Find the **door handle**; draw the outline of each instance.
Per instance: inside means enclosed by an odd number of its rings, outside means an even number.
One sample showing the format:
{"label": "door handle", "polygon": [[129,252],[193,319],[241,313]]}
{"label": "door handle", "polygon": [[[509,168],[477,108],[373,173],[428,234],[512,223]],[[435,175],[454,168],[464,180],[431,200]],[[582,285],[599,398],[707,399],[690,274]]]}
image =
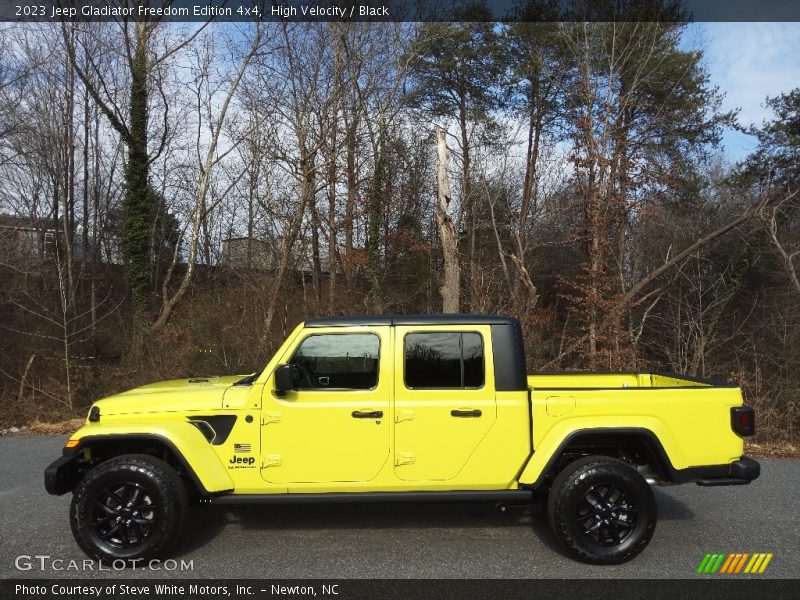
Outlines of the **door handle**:
{"label": "door handle", "polygon": [[461,410],[455,409],[457,410],[451,410],[451,416],[456,417],[482,417],[482,411],[478,409],[465,410]]}
{"label": "door handle", "polygon": [[383,417],[383,411],[379,410],[374,411],[353,411],[351,414],[353,418],[376,419]]}

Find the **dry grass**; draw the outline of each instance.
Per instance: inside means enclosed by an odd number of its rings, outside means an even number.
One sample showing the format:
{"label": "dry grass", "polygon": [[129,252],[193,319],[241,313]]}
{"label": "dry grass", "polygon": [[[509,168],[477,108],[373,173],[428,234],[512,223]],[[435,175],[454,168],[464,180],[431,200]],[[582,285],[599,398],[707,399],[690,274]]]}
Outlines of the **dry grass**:
{"label": "dry grass", "polygon": [[34,421],[18,434],[31,435],[69,435],[81,427],[85,421],[82,417],[70,420],[53,423]]}
{"label": "dry grass", "polygon": [[757,458],[800,458],[800,447],[791,443],[760,443],[746,442],[745,449],[746,453],[751,456]]}

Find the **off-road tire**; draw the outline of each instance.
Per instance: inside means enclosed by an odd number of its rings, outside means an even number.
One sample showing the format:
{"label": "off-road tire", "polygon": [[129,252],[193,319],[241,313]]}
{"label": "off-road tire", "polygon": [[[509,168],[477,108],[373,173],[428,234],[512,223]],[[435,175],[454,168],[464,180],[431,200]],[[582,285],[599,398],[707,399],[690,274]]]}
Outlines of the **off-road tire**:
{"label": "off-road tire", "polygon": [[[70,523],[75,540],[88,556],[105,562],[147,560],[165,557],[176,541],[181,531],[187,506],[187,493],[184,483],[172,467],[158,458],[140,454],[126,454],[106,460],[90,471],[75,489],[70,510]],[[123,524],[112,530],[121,518]],[[132,525],[124,526],[129,520]]]}
{"label": "off-road tire", "polygon": [[652,537],[657,523],[657,506],[652,489],[636,470],[624,462],[604,456],[590,456],[571,463],[558,474],[550,490],[547,503],[548,516],[551,528],[565,549],[580,561],[595,564],[618,564],[630,560],[642,552]]}

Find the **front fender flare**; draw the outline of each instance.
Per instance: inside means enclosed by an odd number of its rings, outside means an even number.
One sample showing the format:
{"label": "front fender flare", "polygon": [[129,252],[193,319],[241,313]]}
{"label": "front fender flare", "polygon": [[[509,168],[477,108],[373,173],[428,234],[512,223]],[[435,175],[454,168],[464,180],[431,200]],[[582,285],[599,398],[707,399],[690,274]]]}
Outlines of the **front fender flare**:
{"label": "front fender flare", "polygon": [[72,448],[64,448],[64,455],[75,454],[99,442],[106,444],[116,441],[145,441],[150,440],[165,446],[173,453],[200,490],[208,494],[233,490],[233,482],[211,446],[198,429],[189,423],[175,422],[155,425],[151,424],[127,422],[123,424],[86,425],[72,435],[70,439],[78,439],[78,444]]}

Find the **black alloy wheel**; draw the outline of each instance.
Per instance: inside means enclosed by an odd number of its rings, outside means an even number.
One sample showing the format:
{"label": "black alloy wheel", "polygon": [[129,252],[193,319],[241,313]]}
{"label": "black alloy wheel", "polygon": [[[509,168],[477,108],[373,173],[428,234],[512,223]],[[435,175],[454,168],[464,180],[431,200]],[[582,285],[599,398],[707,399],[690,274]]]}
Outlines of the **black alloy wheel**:
{"label": "black alloy wheel", "polygon": [[653,491],[638,471],[625,462],[605,456],[589,456],[570,463],[557,476],[548,494],[547,509],[551,528],[565,549],[578,560],[594,564],[618,564],[630,560],[642,552],[652,537],[657,523],[657,508]]}
{"label": "black alloy wheel", "polygon": [[622,544],[635,529],[637,511],[626,492],[613,485],[592,486],[582,497],[579,505],[577,521],[584,530],[584,534],[590,542],[603,547],[612,547]]}
{"label": "black alloy wheel", "polygon": [[181,531],[187,504],[187,491],[184,482],[172,467],[160,459],[148,455],[130,454],[107,459],[88,472],[75,489],[70,510],[70,521],[75,540],[89,557],[107,561],[128,561],[164,558],[177,540]]}
{"label": "black alloy wheel", "polygon": [[146,537],[153,531],[158,519],[158,508],[149,494],[140,484],[133,482],[111,485],[100,493],[95,503],[92,518],[94,534],[102,541],[114,547],[124,549],[132,548],[143,543]]}

